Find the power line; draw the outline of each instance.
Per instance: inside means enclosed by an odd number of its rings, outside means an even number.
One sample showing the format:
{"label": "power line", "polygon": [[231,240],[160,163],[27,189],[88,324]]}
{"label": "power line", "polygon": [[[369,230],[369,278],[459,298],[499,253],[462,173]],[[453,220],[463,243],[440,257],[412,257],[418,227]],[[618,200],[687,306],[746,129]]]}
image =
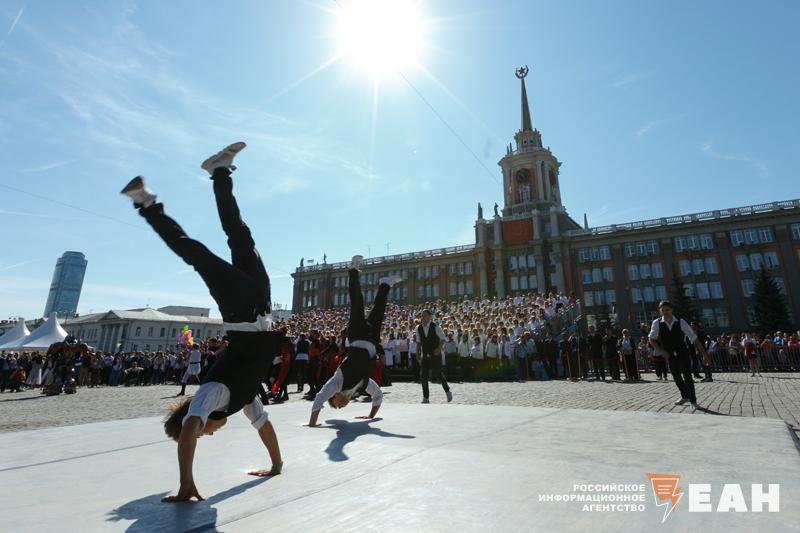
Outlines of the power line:
{"label": "power line", "polygon": [[494,172],[492,172],[446,120],[424,96],[411,81],[407,78],[403,72],[397,71],[402,78],[414,91],[419,97],[429,108],[434,114],[462,145],[472,156],[478,163],[496,183],[501,184]]}
{"label": "power line", "polygon": [[104,214],[93,211],[70,204],[28,191],[4,184],[0,184],[1,187],[39,199],[69,208],[78,211],[130,226],[141,230],[145,229],[142,226],[133,224]]}

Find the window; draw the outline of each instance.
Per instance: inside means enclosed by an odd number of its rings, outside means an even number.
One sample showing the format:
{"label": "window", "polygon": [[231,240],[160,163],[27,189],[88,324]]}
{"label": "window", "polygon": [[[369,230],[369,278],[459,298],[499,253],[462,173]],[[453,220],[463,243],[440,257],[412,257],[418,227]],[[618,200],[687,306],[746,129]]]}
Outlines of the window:
{"label": "window", "polygon": [[638,303],[642,301],[642,297],[641,290],[635,287],[631,289],[631,299],[633,304]]}
{"label": "window", "polygon": [[681,260],[679,263],[679,269],[681,277],[683,277],[687,276],[691,274],[691,262],[688,260]]}
{"label": "window", "polygon": [[628,270],[628,276],[630,280],[635,281],[639,279],[639,271],[637,265],[629,265]]}
{"label": "window", "polygon": [[710,299],[710,292],[708,283],[696,283],[697,298],[702,300],[706,300]]}
{"label": "window", "polygon": [[651,276],[651,268],[650,264],[640,264],[639,267],[640,278],[644,280],[645,279],[649,279]]}
{"label": "window", "polygon": [[136,327],[135,332],[135,337],[140,337],[141,335],[142,328],[140,327]]}
{"label": "window", "polygon": [[177,332],[176,328],[172,328],[171,333],[171,337],[176,338],[177,334]]}
{"label": "window", "polygon": [[750,262],[752,270],[756,271],[761,269],[764,265],[763,256],[759,253],[750,254]]}
{"label": "window", "polygon": [[581,271],[582,281],[584,285],[590,284],[592,282],[591,271],[588,269],[582,269]]}
{"label": "window", "polygon": [[601,246],[600,249],[600,256],[602,260],[609,260],[611,259],[610,248],[609,246]]}
{"label": "window", "polygon": [[[634,256],[635,252],[635,247],[634,243],[629,242],[624,244],[624,254],[626,258],[630,258]],[[797,230],[800,231],[800,228]]]}
{"label": "window", "polygon": [[729,327],[729,319],[727,310],[722,308],[718,308],[714,309],[716,321],[718,327]]}
{"label": "window", "polygon": [[655,287],[655,291],[656,297],[658,300],[666,300],[667,298],[667,294],[665,286],[661,285],[659,285]]}
{"label": "window", "polygon": [[647,249],[646,242],[642,241],[636,243],[636,253],[638,256],[643,257],[647,255]]}
{"label": "window", "polygon": [[648,303],[654,302],[655,298],[654,289],[653,287],[644,287],[642,293],[644,301]]}
{"label": "window", "polygon": [[528,278],[528,283],[529,289],[533,290],[537,289],[538,285],[538,281],[536,276],[534,275],[529,275]]}
{"label": "window", "polygon": [[703,273],[704,271],[704,260],[702,259],[693,259],[692,262],[692,270],[695,275],[699,275]]}
{"label": "window", "polygon": [[450,282],[450,295],[453,296],[458,294],[457,291],[457,286],[456,282]]}
{"label": "window", "polygon": [[749,245],[752,244],[756,244],[758,241],[758,233],[756,229],[752,228],[744,229],[744,239],[745,243]]}
{"label": "window", "polygon": [[695,235],[691,235],[687,237],[687,241],[688,247],[691,250],[698,250],[700,247],[700,241],[699,236]]}
{"label": "window", "polygon": [[472,295],[473,293],[473,283],[472,281],[468,281],[467,280],[465,289],[467,295]]}
{"label": "window", "polygon": [[509,261],[509,270],[512,271],[516,271],[517,269],[517,257],[515,256],[510,256]]}
{"label": "window", "polygon": [[588,262],[589,260],[589,253],[587,248],[582,248],[578,250],[578,258],[579,262]]}
{"label": "window", "polygon": [[682,252],[687,249],[687,242],[685,237],[681,236],[675,238],[675,248],[677,252]]}
{"label": "window", "polygon": [[599,268],[594,268],[592,271],[592,280],[594,283],[598,283],[602,281],[602,270]]}
{"label": "window", "polygon": [[716,258],[712,257],[707,257],[705,260],[705,269],[708,274],[718,274],[719,272],[717,263]]}
{"label": "window", "polygon": [[433,279],[434,278],[438,278],[439,274],[439,267],[437,266],[433,266],[431,270]]}
{"label": "window", "polygon": [[518,258],[518,269],[523,270],[527,269],[526,259],[526,255],[520,255]]}
{"label": "window", "polygon": [[425,287],[424,285],[420,285],[418,288],[418,299],[420,300],[424,300],[425,296]]}
{"label": "window", "polygon": [[705,308],[701,310],[702,316],[702,322],[705,327],[715,327],[716,324],[715,319],[714,310],[709,308]]}
{"label": "window", "polygon": [[776,285],[781,293],[781,294],[786,295],[785,284],[783,279],[779,277],[774,277],[776,278],[773,278]]}
{"label": "window", "polygon": [[740,229],[735,231],[730,231],[731,246],[737,247],[744,243],[744,238],[743,233]]}
{"label": "window", "polygon": [[519,280],[517,276],[512,276],[510,279],[510,286],[512,291],[515,291],[519,290]]}
{"label": "window", "polygon": [[649,240],[651,241],[647,241],[647,248],[648,252],[652,255],[658,255],[660,252],[660,248],[659,244],[657,240]]}
{"label": "window", "polygon": [[604,305],[606,304],[605,297],[605,292],[603,291],[596,291],[594,292],[595,304],[598,305]]}
{"label": "window", "polygon": [[751,297],[754,292],[754,280],[750,279],[745,279],[741,281],[744,297]]}
{"label": "window", "polygon": [[793,224],[790,226],[792,238],[795,240],[800,240],[800,223],[796,223],[798,224]]}
{"label": "window", "polygon": [[528,277],[525,275],[523,275],[519,277],[519,286],[521,290],[527,290],[528,288],[528,282],[527,284]]}
{"label": "window", "polygon": [[761,243],[770,243],[774,241],[772,230],[770,227],[763,227],[758,229],[759,239]]}
{"label": "window", "polygon": [[616,298],[615,291],[613,290],[606,290],[605,293],[605,299],[606,303],[611,304],[617,303],[616,302]]}
{"label": "window", "polygon": [[764,263],[767,269],[772,270],[778,268],[779,264],[778,254],[775,252],[766,252],[764,255]]}
{"label": "window", "polygon": [[613,275],[612,268],[610,267],[604,267],[602,271],[602,276],[604,281],[610,282],[613,281]]}
{"label": "window", "polygon": [[663,279],[663,271],[662,264],[660,263],[653,263],[652,266],[652,277],[655,279]]}
{"label": "window", "polygon": [[749,270],[750,266],[750,262],[747,255],[737,255],[736,258],[737,267],[739,272],[743,272]]}
{"label": "window", "polygon": [[722,287],[720,282],[711,282],[709,285],[711,297],[715,299],[723,299],[723,294]]}
{"label": "window", "polygon": [[594,293],[591,291],[586,291],[584,294],[584,300],[586,305],[589,306],[594,306]]}
{"label": "window", "polygon": [[153,335],[154,329],[153,327],[149,327],[148,330],[148,337],[152,337]]}
{"label": "window", "polygon": [[159,337],[163,338],[164,337],[166,332],[166,328],[162,328],[164,327],[160,328],[160,333]]}
{"label": "window", "polygon": [[684,287],[684,295],[688,297],[693,298],[695,297],[695,289],[694,284],[685,284]]}
{"label": "window", "polygon": [[[533,270],[536,266],[536,262],[535,257],[533,254],[529,254],[528,257],[528,268]],[[470,267],[468,274],[471,274],[471,262],[469,263]]]}
{"label": "window", "polygon": [[709,250],[714,248],[713,236],[710,234],[701,234],[700,237],[701,248],[705,250]]}

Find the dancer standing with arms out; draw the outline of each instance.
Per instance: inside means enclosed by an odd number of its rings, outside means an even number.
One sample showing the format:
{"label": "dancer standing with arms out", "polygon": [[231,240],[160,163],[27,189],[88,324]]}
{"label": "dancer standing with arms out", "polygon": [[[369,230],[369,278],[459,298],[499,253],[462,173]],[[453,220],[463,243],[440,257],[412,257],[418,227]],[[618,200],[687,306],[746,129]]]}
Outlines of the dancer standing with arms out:
{"label": "dancer standing with arms out", "polygon": [[164,498],[165,502],[187,501],[193,498],[203,500],[195,485],[192,468],[197,439],[204,435],[211,435],[225,424],[228,416],[242,410],[257,430],[273,464],[270,470],[251,471],[251,475],[264,476],[280,474],[282,466],[279,444],[274,429],[257,398],[261,380],[268,372],[273,355],[279,351],[283,341],[282,333],[271,331],[269,279],[248,227],[242,220],[237,203],[233,195],[231,174],[235,155],[246,146],[241,142],[231,145],[205,161],[201,167],[210,173],[222,227],[227,236],[232,259],[230,263],[216,256],[201,243],[188,237],[182,228],[164,213],[164,209],[138,175],[121,192],[131,198],[139,212],[173,252],[195,269],[204,281],[219,308],[227,334],[228,344],[206,376],[196,395],[175,405],[164,422],[165,433],[178,443],[178,459],[180,474],[180,487],[177,495]]}
{"label": "dancer standing with arms out", "polygon": [[372,408],[369,415],[356,418],[370,419],[375,417],[382,402],[383,394],[379,386],[369,377],[374,367],[389,289],[402,279],[397,275],[381,279],[371,312],[366,319],[364,315],[364,303],[359,280],[359,268],[363,260],[363,256],[355,255],[352,260],[349,276],[350,313],[347,331],[347,339],[349,343],[347,350],[347,356],[331,378],[326,382],[315,396],[308,427],[322,426],[318,422],[319,414],[326,401],[333,408],[343,408],[348,404],[355,393],[362,387],[366,387],[366,392],[372,399]]}
{"label": "dancer standing with arms out", "polygon": [[670,302],[664,300],[659,303],[659,307],[662,317],[653,321],[649,336],[650,342],[655,348],[665,351],[668,358],[670,370],[676,385],[681,393],[681,399],[674,402],[676,406],[690,402],[694,409],[698,408],[692,376],[691,359],[686,341],[687,338],[692,343],[702,356],[704,361],[709,364],[710,359],[704,348],[698,340],[696,334],[685,320],[675,316]]}
{"label": "dancer standing with arms out", "polygon": [[429,404],[429,391],[428,380],[431,370],[440,378],[448,403],[454,398],[442,369],[441,354],[442,343],[447,340],[440,326],[433,322],[430,310],[426,309],[422,313],[422,320],[416,331],[416,337],[420,359],[420,379],[423,391],[423,398],[422,403]]}

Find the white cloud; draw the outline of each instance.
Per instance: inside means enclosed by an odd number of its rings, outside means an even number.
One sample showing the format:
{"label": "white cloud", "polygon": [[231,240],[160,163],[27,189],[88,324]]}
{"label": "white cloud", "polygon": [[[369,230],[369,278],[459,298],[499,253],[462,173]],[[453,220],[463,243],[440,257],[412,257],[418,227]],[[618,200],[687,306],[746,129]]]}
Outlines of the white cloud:
{"label": "white cloud", "polygon": [[741,162],[751,165],[758,173],[760,178],[765,178],[769,176],[770,172],[766,164],[760,160],[745,154],[729,153],[720,152],[715,150],[713,143],[708,141],[701,144],[701,151],[706,155],[711,158],[724,161]]}
{"label": "white cloud", "polygon": [[617,80],[610,85],[615,88],[620,88],[628,86],[632,84],[640,82],[652,76],[655,71],[651,70],[646,71],[641,71],[633,73],[628,74]]}
{"label": "white cloud", "polygon": [[652,130],[683,117],[683,115],[676,116],[653,120],[645,124],[637,130],[636,135],[637,139],[640,139],[650,132]]}

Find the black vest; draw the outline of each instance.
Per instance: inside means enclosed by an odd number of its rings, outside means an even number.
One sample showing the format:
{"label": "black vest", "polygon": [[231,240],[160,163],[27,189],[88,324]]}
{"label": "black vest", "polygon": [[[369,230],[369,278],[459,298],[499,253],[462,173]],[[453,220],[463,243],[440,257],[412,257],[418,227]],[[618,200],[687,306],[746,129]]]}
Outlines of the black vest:
{"label": "black vest", "polygon": [[440,344],[440,340],[436,332],[437,325],[432,321],[430,321],[428,329],[428,334],[426,337],[422,323],[418,327],[418,335],[421,341],[420,351],[422,355],[429,356],[434,355],[434,353]]}
{"label": "black vest", "polygon": [[230,391],[230,401],[226,410],[212,412],[208,417],[214,420],[219,420],[237,412],[256,398],[262,383],[269,374],[274,356],[280,353],[282,347],[287,340],[281,333],[277,332],[227,332],[229,345],[206,374],[203,382],[218,382],[227,386]]}
{"label": "black vest", "polygon": [[369,352],[365,349],[350,346],[348,349],[348,355],[339,367],[342,373],[343,379],[342,391],[353,389],[355,387],[365,387],[367,384],[374,367],[376,360],[370,356]]}
{"label": "black vest", "polygon": [[670,355],[688,355],[688,348],[686,342],[684,333],[681,327],[681,319],[675,315],[673,325],[671,331],[664,321],[659,320],[659,342],[662,348]]}

